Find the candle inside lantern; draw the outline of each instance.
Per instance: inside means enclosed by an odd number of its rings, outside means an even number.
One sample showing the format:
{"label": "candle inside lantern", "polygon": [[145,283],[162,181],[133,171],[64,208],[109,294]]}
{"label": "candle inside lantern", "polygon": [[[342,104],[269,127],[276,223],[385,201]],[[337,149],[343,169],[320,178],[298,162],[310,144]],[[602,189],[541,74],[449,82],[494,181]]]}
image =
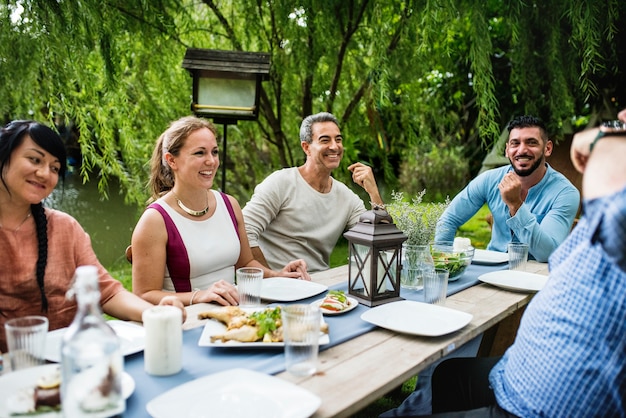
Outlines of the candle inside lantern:
{"label": "candle inside lantern", "polygon": [[145,371],[149,374],[163,376],[178,373],[182,367],[182,312],[178,308],[171,306],[155,306],[143,312],[142,318],[144,327],[146,332],[144,354],[144,365]]}

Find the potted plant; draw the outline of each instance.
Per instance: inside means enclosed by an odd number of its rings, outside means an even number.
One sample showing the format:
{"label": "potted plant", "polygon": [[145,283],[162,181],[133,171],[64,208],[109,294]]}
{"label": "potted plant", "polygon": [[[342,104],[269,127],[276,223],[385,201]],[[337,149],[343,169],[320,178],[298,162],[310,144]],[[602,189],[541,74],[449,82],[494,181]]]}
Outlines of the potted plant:
{"label": "potted plant", "polygon": [[422,191],[410,201],[406,200],[402,192],[392,192],[392,202],[386,206],[387,211],[392,217],[397,227],[405,233],[408,238],[403,245],[401,286],[408,289],[421,289],[423,285],[423,275],[425,270],[434,269],[434,265],[430,250],[430,244],[434,239],[437,222],[450,203],[448,198],[442,203],[421,203],[426,190]]}

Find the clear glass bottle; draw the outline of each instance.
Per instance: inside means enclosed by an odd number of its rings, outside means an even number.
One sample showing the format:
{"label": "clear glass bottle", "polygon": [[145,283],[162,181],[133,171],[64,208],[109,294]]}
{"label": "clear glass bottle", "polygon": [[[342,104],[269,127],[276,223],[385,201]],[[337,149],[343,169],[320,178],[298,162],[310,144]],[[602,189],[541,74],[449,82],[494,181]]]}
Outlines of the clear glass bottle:
{"label": "clear glass bottle", "polygon": [[98,279],[98,269],[94,266],[81,266],[76,269],[73,291],[77,301],[78,309],[74,320],[64,335],[61,352],[62,364],[62,383],[61,390],[63,415],[67,418],[74,417],[93,417],[106,418],[121,415],[125,409],[125,401],[122,395],[121,381],[123,370],[123,357],[121,353],[119,339],[113,330],[104,320],[100,306],[100,295]]}

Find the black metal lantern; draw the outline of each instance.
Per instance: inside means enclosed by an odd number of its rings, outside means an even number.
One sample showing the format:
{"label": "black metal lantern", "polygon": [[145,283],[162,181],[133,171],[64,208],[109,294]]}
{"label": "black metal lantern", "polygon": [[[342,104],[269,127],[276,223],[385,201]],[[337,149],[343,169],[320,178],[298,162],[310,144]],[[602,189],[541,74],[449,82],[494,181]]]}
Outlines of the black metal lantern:
{"label": "black metal lantern", "polygon": [[383,208],[375,207],[374,209],[361,215],[358,224],[343,234],[349,243],[349,294],[363,304],[370,307],[394,301],[403,300],[400,296],[401,253],[403,242],[407,240],[407,236],[396,227],[391,216]]}

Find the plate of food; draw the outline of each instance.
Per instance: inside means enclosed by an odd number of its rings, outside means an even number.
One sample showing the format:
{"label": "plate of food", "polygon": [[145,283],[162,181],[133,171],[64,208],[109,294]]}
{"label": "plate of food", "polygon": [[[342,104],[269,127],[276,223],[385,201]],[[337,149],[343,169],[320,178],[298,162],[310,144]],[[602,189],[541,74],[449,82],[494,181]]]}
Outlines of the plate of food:
{"label": "plate of food", "polygon": [[404,300],[405,301],[392,302],[372,308],[361,315],[361,319],[383,328],[402,333],[415,335],[435,337],[445,335],[458,330],[469,324],[473,317],[471,314],[441,306],[427,303]]}
{"label": "plate of food", "polygon": [[283,302],[294,301],[308,298],[319,294],[327,290],[327,286],[310,281],[279,277],[265,279],[262,281],[261,298],[268,301]]}
{"label": "plate of food", "polygon": [[154,418],[189,417],[220,417],[243,418],[253,417],[260,418],[306,418],[314,414],[321,404],[321,399],[316,395],[288,381],[269,375],[247,369],[235,368],[201,377],[176,387],[152,399],[146,406],[148,413]]}
{"label": "plate of food", "polygon": [[548,276],[516,270],[501,270],[483,274],[477,278],[479,281],[509,290],[525,292],[537,292],[543,288],[547,282]]}
{"label": "plate of food", "polygon": [[[240,308],[236,306],[223,306],[197,314],[199,319],[210,319],[205,325],[198,343],[198,346],[240,348],[277,348],[284,347],[281,312],[282,308],[278,306],[252,310]],[[329,344],[328,324],[321,318],[319,345]]]}
{"label": "plate of food", "polygon": [[474,254],[472,261],[473,264],[486,265],[496,265],[501,264],[508,263],[508,253],[501,252],[481,249],[475,249]]}
{"label": "plate of food", "polygon": [[352,297],[346,296],[344,291],[338,290],[330,290],[325,297],[313,302],[312,305],[318,306],[324,315],[339,315],[350,311],[358,306],[358,301]]}
{"label": "plate of food", "polygon": [[[61,375],[59,364],[49,364],[16,371],[0,376],[0,391],[4,399],[0,401],[0,417],[27,416],[36,416],[40,418],[62,418],[62,408],[60,395]],[[135,383],[132,377],[124,372],[122,376],[122,394],[125,400],[135,391]]]}
{"label": "plate of food", "polygon": [[[138,324],[126,321],[116,320],[110,320],[106,322],[115,332],[119,338],[121,351],[124,356],[134,354],[143,350],[145,346],[145,331],[144,327]],[[45,358],[49,361],[59,363],[61,360],[61,344],[67,328],[62,328],[48,332],[46,338],[46,347]]]}

